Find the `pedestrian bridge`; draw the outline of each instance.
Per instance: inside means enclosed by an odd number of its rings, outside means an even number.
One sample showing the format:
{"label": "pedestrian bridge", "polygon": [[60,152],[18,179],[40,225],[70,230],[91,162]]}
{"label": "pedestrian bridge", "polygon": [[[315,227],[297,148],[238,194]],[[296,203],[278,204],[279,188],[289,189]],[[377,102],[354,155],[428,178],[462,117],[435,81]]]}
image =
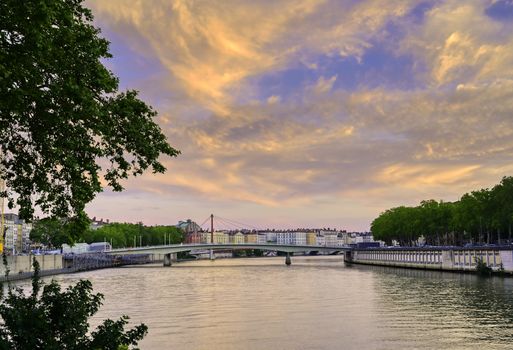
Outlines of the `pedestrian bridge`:
{"label": "pedestrian bridge", "polygon": [[286,263],[290,265],[290,253],[301,252],[334,252],[351,251],[350,247],[336,246],[297,245],[269,244],[245,243],[238,243],[216,244],[207,243],[203,244],[190,244],[168,245],[151,246],[131,248],[114,249],[104,253],[112,255],[150,254],[157,255],[164,255],[164,266],[171,266],[171,254],[175,254],[181,252],[188,252],[194,250],[233,250],[256,249],[266,251],[276,251],[286,253]]}

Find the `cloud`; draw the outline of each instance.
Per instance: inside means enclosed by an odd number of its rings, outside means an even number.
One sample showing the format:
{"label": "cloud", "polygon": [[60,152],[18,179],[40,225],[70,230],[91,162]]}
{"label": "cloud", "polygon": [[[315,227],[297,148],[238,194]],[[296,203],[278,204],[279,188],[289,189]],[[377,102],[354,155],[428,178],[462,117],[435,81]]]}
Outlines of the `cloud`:
{"label": "cloud", "polygon": [[[186,202],[193,207],[218,206],[236,215],[244,215],[244,209],[261,218],[276,214],[276,222],[291,220],[334,223],[341,218],[361,229],[379,212],[392,205],[413,204],[427,198],[455,200],[465,191],[492,185],[513,170],[510,165],[513,141],[513,38],[509,35],[512,23],[489,15],[485,2],[435,1],[424,9],[422,19],[413,20],[411,13],[420,2],[390,1],[202,1],[144,1],[90,1],[100,25],[115,33],[136,33],[125,39],[131,49],[158,62],[162,70],[159,79],[141,82],[140,89],[150,88],[148,97],[161,113],[160,121],[172,144],[183,151],[179,159],[165,160],[169,173],[157,176],[147,174],[139,179],[129,181],[130,187],[160,198],[177,198],[168,203]],[[398,62],[412,62],[409,73],[415,76],[410,86],[398,83],[393,87],[370,84],[384,64],[392,64],[395,56]],[[259,77],[275,74],[287,78],[283,71],[291,71],[298,78],[274,89],[265,84],[255,84]],[[343,84],[348,75],[347,66],[331,64],[349,59],[364,72],[352,89]],[[387,61],[382,56],[384,50],[371,50],[377,46],[389,49]],[[403,79],[405,75],[392,75],[386,79]]]}
{"label": "cloud", "polygon": [[281,96],[274,95],[270,96],[267,100],[268,104],[274,104],[280,102],[281,98],[279,97]]}
{"label": "cloud", "polygon": [[232,1],[215,2],[209,1],[175,1],[153,0],[150,7],[146,1],[113,0],[109,1],[89,1],[98,17],[115,31],[137,32],[137,39],[146,43],[130,43],[136,47],[150,46],[153,53],[167,69],[172,79],[176,79],[190,96],[219,114],[228,114],[227,106],[246,78],[286,66],[292,62],[322,53],[346,56],[361,56],[370,45],[368,41],[391,17],[403,15],[410,6],[401,1],[377,1],[347,2],[312,0],[298,0],[248,2]]}
{"label": "cloud", "polygon": [[418,61],[426,64],[430,71],[429,81],[439,86],[453,82],[475,82],[484,81],[488,82],[506,76],[511,78],[513,59],[513,38],[509,34],[513,29],[513,21],[499,21],[488,15],[486,11],[486,2],[465,2],[450,0],[441,3],[427,12],[423,22],[416,25],[408,25],[405,30],[409,33],[401,42],[402,52],[408,52],[416,56]]}
{"label": "cloud", "polygon": [[335,75],[328,79],[327,79],[323,77],[320,77],[314,87],[314,91],[318,93],[323,93],[327,92],[331,90],[337,78],[337,75]]}

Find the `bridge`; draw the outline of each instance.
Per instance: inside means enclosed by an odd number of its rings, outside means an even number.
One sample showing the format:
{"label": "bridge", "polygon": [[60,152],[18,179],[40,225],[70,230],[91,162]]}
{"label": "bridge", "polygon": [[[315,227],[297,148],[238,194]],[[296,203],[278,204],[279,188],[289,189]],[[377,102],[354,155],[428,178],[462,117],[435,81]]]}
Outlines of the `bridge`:
{"label": "bridge", "polygon": [[195,250],[208,250],[212,251],[219,250],[237,250],[254,249],[266,251],[276,251],[286,253],[285,261],[288,266],[291,262],[290,253],[301,252],[329,252],[329,253],[350,251],[352,248],[338,246],[334,247],[326,246],[298,245],[271,244],[243,243],[229,243],[223,244],[202,243],[198,244],[185,244],[167,245],[151,246],[132,248],[128,248],[114,249],[104,253],[112,255],[152,254],[160,254],[164,255],[164,266],[171,266],[171,254],[175,254],[181,252],[187,252]]}

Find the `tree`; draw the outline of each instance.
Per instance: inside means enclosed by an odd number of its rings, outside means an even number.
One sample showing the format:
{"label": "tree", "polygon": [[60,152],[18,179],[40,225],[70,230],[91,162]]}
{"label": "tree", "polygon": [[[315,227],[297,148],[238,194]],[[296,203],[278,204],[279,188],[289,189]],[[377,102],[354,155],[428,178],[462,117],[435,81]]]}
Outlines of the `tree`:
{"label": "tree", "polygon": [[60,247],[65,243],[74,243],[74,238],[78,236],[78,233],[83,232],[88,229],[90,222],[87,216],[82,213],[70,219],[59,219],[54,217],[50,217],[35,221],[33,228],[30,232],[30,239],[34,242],[38,242],[53,247]]}
{"label": "tree", "polygon": [[90,243],[103,241],[112,242],[113,248],[130,247],[135,244],[139,245],[141,241],[143,245],[161,245],[165,242],[168,244],[176,244],[184,242],[185,237],[182,230],[174,226],[145,226],[141,224],[119,223],[112,223],[101,227],[96,230],[87,230],[83,237],[85,242]]}
{"label": "tree", "polygon": [[493,187],[492,191],[492,195],[495,205],[495,211],[496,217],[494,221],[498,225],[499,229],[501,227],[508,233],[507,237],[510,242],[512,238],[513,212],[513,177],[504,177],[501,181],[501,183]]}
{"label": "tree", "polygon": [[35,242],[42,243],[48,246],[56,247],[68,242],[69,240],[69,236],[63,226],[64,226],[60,220],[56,218],[46,218],[35,222],[33,227],[30,233],[30,241]]}
{"label": "tree", "polygon": [[[500,183],[491,189],[482,189],[464,194],[457,202],[447,202],[432,200],[423,200],[418,207],[399,207],[389,209],[379,215],[371,224],[371,230],[376,238],[384,241],[389,244],[394,240],[399,241],[401,245],[410,244],[420,233],[425,237],[428,244],[462,244],[466,241],[475,242],[482,242],[485,237],[487,243],[500,243],[505,233],[511,242],[513,227],[513,177],[503,177]],[[494,230],[497,235],[493,236]]]}
{"label": "tree", "polygon": [[[0,5],[0,175],[8,187],[0,196],[7,198],[9,208],[19,207],[20,216],[26,220],[32,218],[35,207],[58,218],[81,216],[84,208],[102,189],[101,178],[115,191],[123,190],[121,181],[131,175],[135,176],[150,168],[155,172],[165,172],[165,167],[158,160],[160,155],[177,156],[179,152],[170,146],[155,121],[156,112],[137,97],[137,91],[118,92],[118,78],[103,65],[102,61],[111,57],[108,41],[100,37],[100,30],[92,25],[93,17],[90,10],[82,6],[83,0],[41,0],[35,1],[1,0]],[[100,164],[108,164],[104,169]]]}
{"label": "tree", "polygon": [[0,322],[0,349],[20,350],[29,349],[35,349],[56,350],[60,349],[77,350],[89,350],[97,349],[116,350],[137,344],[147,333],[147,327],[143,324],[139,325],[128,331],[123,330],[129,317],[123,316],[116,321],[108,319],[104,321],[94,332],[89,332],[88,318],[95,315],[102,303],[103,295],[93,293],[91,282],[83,280],[74,285],[62,290],[58,283],[54,281],[44,286],[39,277],[39,265],[34,258],[34,276],[32,280],[32,291],[29,295],[20,289],[9,286],[6,296],[2,295],[4,286],[0,285],[0,316],[3,322]]}

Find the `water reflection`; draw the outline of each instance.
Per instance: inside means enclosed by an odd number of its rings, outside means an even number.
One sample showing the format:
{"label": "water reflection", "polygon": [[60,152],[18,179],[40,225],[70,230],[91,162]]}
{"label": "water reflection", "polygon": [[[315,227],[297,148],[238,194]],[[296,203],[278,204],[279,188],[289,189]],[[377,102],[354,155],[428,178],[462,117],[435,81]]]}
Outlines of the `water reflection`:
{"label": "water reflection", "polygon": [[242,259],[188,262],[176,264],[169,268],[153,265],[95,271],[56,277],[63,284],[73,283],[82,277],[91,279],[96,290],[105,294],[106,302],[93,324],[106,317],[115,318],[124,313],[130,315],[134,323],[145,322],[151,331],[141,345],[143,349],[411,349],[455,348],[468,349],[507,349],[512,340],[513,296],[513,280],[497,278],[481,279],[476,276],[429,271],[363,266],[346,267],[340,256],[324,257],[293,257],[292,267],[285,266],[284,258]]}
{"label": "water reflection", "polygon": [[482,278],[474,275],[432,271],[378,267],[358,266],[357,269],[366,271],[376,278],[376,287],[379,291],[379,302],[382,304],[378,311],[382,326],[404,333],[410,333],[413,345],[428,348],[435,345],[446,348],[463,346],[477,348],[483,344],[488,348],[508,347],[513,338],[512,332],[513,310],[513,280],[509,278]]}

